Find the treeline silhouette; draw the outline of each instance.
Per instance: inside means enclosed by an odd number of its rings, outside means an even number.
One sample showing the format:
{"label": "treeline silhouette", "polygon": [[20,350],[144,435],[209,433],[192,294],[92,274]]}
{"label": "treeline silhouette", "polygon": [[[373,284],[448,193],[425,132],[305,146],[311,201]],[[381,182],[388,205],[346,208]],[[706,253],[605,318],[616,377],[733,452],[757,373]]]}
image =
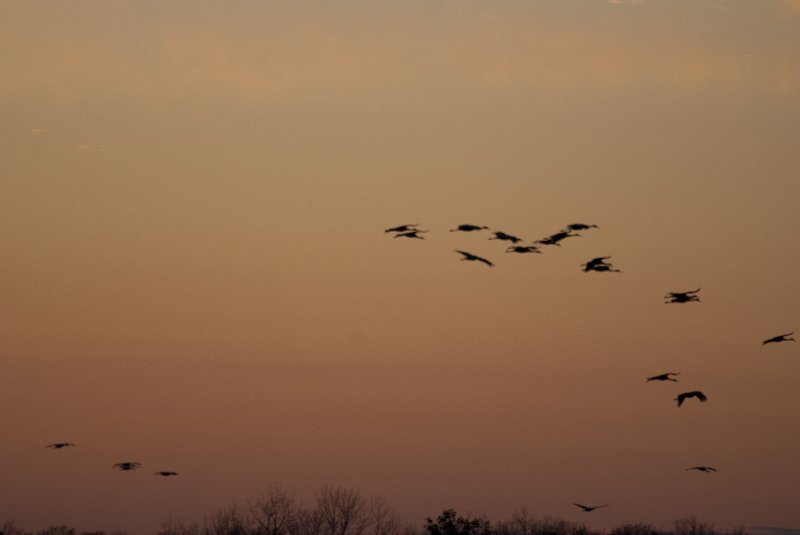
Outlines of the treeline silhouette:
{"label": "treeline silhouette", "polygon": [[[534,516],[525,508],[518,509],[509,519],[493,522],[484,516],[460,515],[453,509],[447,509],[435,518],[428,517],[422,526],[405,523],[383,498],[363,495],[355,490],[332,486],[324,486],[316,493],[313,505],[307,507],[278,485],[273,485],[262,495],[244,505],[231,505],[210,513],[200,523],[171,518],[164,522],[155,535],[746,535],[746,528],[740,527],[725,531],[718,531],[713,524],[700,521],[694,517],[682,518],[674,521],[671,530],[661,530],[647,523],[627,523],[602,531],[590,528],[581,523],[546,516],[540,517]],[[28,531],[18,527],[14,521],[7,521],[0,526],[0,535],[125,535],[125,532],[81,532],[64,525],[53,526],[37,531]]]}

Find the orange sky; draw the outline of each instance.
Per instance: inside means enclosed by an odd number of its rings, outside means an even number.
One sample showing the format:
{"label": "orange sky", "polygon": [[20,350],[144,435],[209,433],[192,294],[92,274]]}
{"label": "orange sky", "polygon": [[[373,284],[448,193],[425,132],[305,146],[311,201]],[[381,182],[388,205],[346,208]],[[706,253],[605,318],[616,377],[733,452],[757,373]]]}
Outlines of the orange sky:
{"label": "orange sky", "polygon": [[[449,506],[500,520],[517,508],[605,527],[636,520],[663,527],[688,514],[723,525],[800,527],[795,493],[800,481],[800,344],[760,346],[761,339],[800,328],[797,275],[800,186],[800,7],[796,1],[687,2],[571,0],[555,2],[158,2],[4,2],[0,8],[0,232],[2,248],[0,447],[0,518],[33,529],[57,524],[149,534],[170,516],[196,520],[216,508],[253,498],[277,482],[307,501],[325,483],[381,495],[415,526]],[[601,226],[540,255],[509,255],[487,235],[447,233],[459,223],[476,223],[536,241],[576,221]],[[408,222],[430,229],[425,241],[391,239],[382,229]],[[623,274],[581,273],[580,263],[608,254]],[[699,288],[702,303],[664,306],[664,293]],[[675,409],[674,395],[697,388],[710,400]],[[680,370],[680,384],[644,384],[645,376]],[[455,248],[492,258],[495,268],[460,261]],[[118,473],[110,465],[127,459],[143,463],[141,472]],[[588,519],[571,504],[612,503]],[[684,471],[699,463],[718,467],[716,475]],[[42,446],[68,440],[79,447],[55,452]],[[177,479],[155,479],[154,470],[177,470]]]}

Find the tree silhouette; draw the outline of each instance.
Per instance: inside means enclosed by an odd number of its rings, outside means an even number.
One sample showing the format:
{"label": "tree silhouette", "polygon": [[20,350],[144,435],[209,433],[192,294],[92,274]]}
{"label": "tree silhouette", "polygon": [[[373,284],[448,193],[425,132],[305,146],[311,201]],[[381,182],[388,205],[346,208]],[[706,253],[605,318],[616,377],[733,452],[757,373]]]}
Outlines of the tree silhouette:
{"label": "tree silhouette", "polygon": [[289,494],[279,485],[271,485],[267,491],[250,506],[250,512],[255,524],[259,535],[295,535],[298,530],[298,513],[293,496]]}
{"label": "tree silhouette", "polygon": [[492,530],[490,522],[487,519],[459,517],[454,509],[446,509],[437,517],[436,521],[429,517],[426,520],[425,529],[429,535],[492,535]]}
{"label": "tree silhouette", "polygon": [[682,518],[674,521],[673,526],[673,531],[674,535],[717,535],[714,524],[701,522],[696,517],[692,516],[693,517]]}
{"label": "tree silhouette", "polygon": [[659,532],[653,525],[641,523],[627,523],[616,527],[611,530],[610,535],[659,535]]}
{"label": "tree silhouette", "polygon": [[316,493],[316,509],[313,513],[320,528],[319,535],[384,535],[399,525],[394,512],[381,497],[365,498],[357,491],[340,487],[325,486]]}

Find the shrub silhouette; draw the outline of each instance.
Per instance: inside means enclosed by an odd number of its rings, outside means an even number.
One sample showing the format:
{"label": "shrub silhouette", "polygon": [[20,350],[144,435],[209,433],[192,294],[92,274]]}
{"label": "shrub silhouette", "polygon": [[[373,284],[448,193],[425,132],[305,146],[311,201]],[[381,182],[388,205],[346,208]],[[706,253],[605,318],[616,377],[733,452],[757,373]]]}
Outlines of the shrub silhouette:
{"label": "shrub silhouette", "polygon": [[437,518],[435,522],[429,516],[426,520],[425,530],[431,535],[492,535],[491,523],[487,519],[459,517],[454,509],[446,509]]}

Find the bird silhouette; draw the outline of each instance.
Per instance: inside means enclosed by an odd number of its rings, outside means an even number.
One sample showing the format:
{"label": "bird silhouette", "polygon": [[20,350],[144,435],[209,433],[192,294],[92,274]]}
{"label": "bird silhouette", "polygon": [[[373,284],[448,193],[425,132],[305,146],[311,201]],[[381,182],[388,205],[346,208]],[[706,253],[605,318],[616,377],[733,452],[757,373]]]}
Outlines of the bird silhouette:
{"label": "bird silhouette", "polygon": [[608,263],[604,262],[612,257],[610,256],[606,257],[597,257],[592,259],[581,265],[586,268],[585,271],[592,269],[596,266],[601,265],[605,265]]}
{"label": "bird silhouette", "polygon": [[585,512],[590,512],[603,507],[607,507],[609,504],[600,505],[596,506],[588,506],[577,503],[573,504],[580,508]]}
{"label": "bird silhouette", "polygon": [[111,467],[116,468],[121,471],[128,471],[137,469],[142,465],[137,462],[119,462]]}
{"label": "bird silhouette", "polygon": [[597,225],[593,224],[574,223],[567,226],[566,229],[568,231],[572,231],[587,230],[593,228],[599,228]]}
{"label": "bird silhouette", "polygon": [[509,241],[515,244],[523,240],[519,238],[501,231],[497,231],[492,234],[495,236],[488,239],[493,240],[502,240]]}
{"label": "bird silhouette", "polygon": [[678,380],[670,377],[672,376],[681,374],[678,372],[670,372],[659,375],[648,377],[645,382],[658,381],[667,381],[678,382]]}
{"label": "bird silhouette", "polygon": [[383,233],[396,232],[405,232],[413,230],[416,230],[416,228],[420,224],[405,224],[407,225],[402,225],[386,229]]}
{"label": "bird silhouette", "polygon": [[688,471],[694,470],[709,473],[718,471],[717,469],[712,467],[706,466],[694,466],[696,467],[692,467],[685,469]]}
{"label": "bird silhouette", "polygon": [[560,246],[559,242],[569,237],[579,237],[582,235],[568,231],[561,231],[542,239],[533,243],[539,243],[545,245],[553,245]]}
{"label": "bird silhouette", "polygon": [[793,338],[789,337],[794,333],[792,332],[780,335],[767,339],[762,342],[762,346],[770,343],[778,343],[788,341],[797,341]]}
{"label": "bird silhouette", "polygon": [[675,399],[677,402],[677,406],[680,407],[686,399],[690,398],[695,397],[702,402],[707,402],[707,397],[700,391],[689,391],[691,392],[680,393]]}
{"label": "bird silhouette", "polygon": [[541,250],[537,246],[533,245],[529,245],[527,246],[510,246],[506,249],[506,253],[537,253],[542,254]]}
{"label": "bird silhouette", "polygon": [[696,290],[684,292],[670,292],[666,295],[667,303],[683,303],[695,301],[699,302],[700,300],[696,294],[700,291],[700,287]]}
{"label": "bird silhouette", "polygon": [[158,471],[160,472],[155,472],[154,475],[163,476],[163,477],[176,476],[178,475],[178,473],[173,471]]}
{"label": "bird silhouette", "polygon": [[61,449],[67,447],[73,447],[77,446],[73,443],[55,443],[45,446],[46,448]]}
{"label": "bird silhouette", "polygon": [[450,232],[462,231],[463,232],[469,232],[481,230],[490,228],[486,226],[478,226],[470,224],[462,224],[454,229],[450,229]]}
{"label": "bird silhouette", "polygon": [[584,268],[584,272],[592,271],[601,272],[607,272],[622,273],[622,271],[613,267],[613,266],[606,264],[602,264],[594,266],[590,269],[588,268]]}
{"label": "bird silhouette", "polygon": [[492,267],[495,265],[492,262],[484,258],[468,252],[459,250],[454,250],[462,255],[463,255],[462,261],[476,261],[481,262],[485,264],[490,267]]}
{"label": "bird silhouette", "polygon": [[424,239],[424,237],[418,235],[421,233],[427,233],[427,230],[422,230],[416,229],[412,230],[398,233],[394,236],[395,239],[400,237],[409,238]]}

